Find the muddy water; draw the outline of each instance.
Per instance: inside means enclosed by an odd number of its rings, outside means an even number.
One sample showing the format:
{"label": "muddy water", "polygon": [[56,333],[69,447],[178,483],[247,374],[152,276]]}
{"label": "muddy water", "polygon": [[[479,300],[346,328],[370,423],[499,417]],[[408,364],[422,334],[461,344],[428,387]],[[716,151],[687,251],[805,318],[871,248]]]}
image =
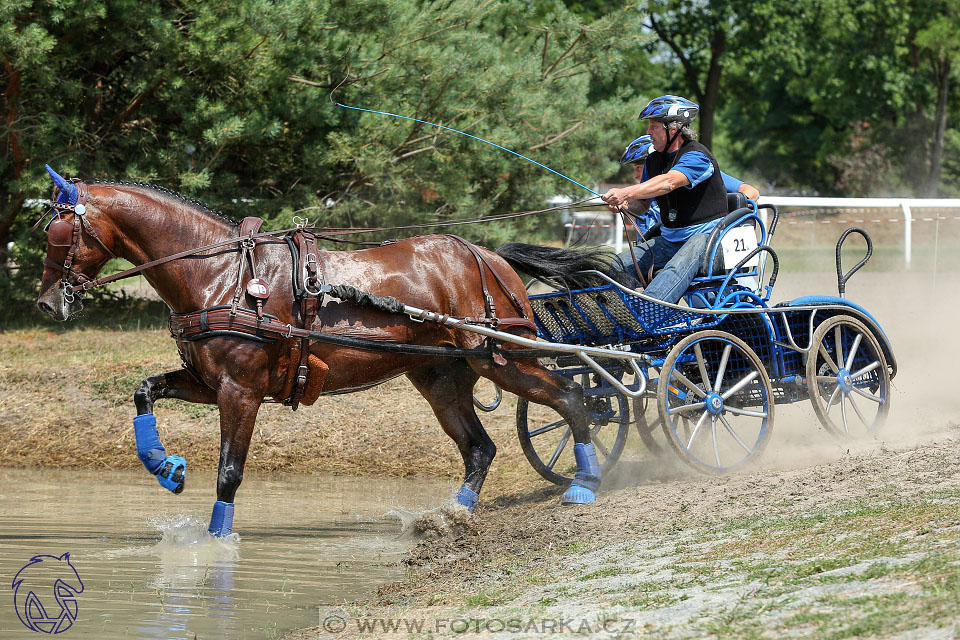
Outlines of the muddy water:
{"label": "muddy water", "polygon": [[[105,638],[274,638],[291,629],[317,624],[317,607],[369,595],[379,585],[403,577],[397,561],[411,543],[401,532],[401,518],[449,502],[451,491],[449,483],[418,480],[301,476],[264,477],[248,473],[238,497],[234,536],[218,542],[205,532],[214,499],[214,474],[192,473],[185,493],[175,497],[159,487],[146,473],[0,469],[0,638],[38,637],[18,620],[10,582],[35,555],[61,556],[66,552],[84,587],[76,597],[77,619],[62,637]],[[62,610],[52,595],[52,581],[68,567],[50,560],[30,568],[49,567],[50,590],[35,587],[49,617]]]}

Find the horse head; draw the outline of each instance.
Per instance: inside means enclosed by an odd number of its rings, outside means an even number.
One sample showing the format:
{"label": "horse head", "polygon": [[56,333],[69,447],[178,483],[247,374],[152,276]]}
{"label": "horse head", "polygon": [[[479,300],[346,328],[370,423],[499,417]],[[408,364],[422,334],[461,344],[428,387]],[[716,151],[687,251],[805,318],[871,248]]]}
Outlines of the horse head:
{"label": "horse head", "polygon": [[55,185],[57,196],[52,206],[51,218],[47,225],[47,244],[46,255],[37,306],[56,320],[63,321],[83,309],[82,292],[75,292],[72,287],[95,278],[106,262],[113,256],[114,234],[104,214],[99,210],[97,200],[84,183],[67,181],[47,165],[47,169]]}

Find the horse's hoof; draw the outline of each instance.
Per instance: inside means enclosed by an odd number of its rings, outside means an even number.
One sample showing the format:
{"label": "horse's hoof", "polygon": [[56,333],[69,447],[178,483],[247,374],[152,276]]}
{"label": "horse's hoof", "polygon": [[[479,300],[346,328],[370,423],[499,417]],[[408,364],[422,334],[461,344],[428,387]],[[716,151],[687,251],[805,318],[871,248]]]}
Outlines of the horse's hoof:
{"label": "horse's hoof", "polygon": [[467,508],[470,513],[473,513],[479,498],[477,493],[463,486],[459,491],[456,497],[457,503]]}
{"label": "horse's hoof", "polygon": [[589,504],[595,502],[596,498],[595,493],[589,489],[577,484],[572,484],[562,496],[562,504]]}
{"label": "horse's hoof", "polygon": [[180,456],[167,456],[156,474],[156,476],[161,486],[169,490],[175,494],[180,494],[184,488],[186,466],[186,462],[184,458]]}

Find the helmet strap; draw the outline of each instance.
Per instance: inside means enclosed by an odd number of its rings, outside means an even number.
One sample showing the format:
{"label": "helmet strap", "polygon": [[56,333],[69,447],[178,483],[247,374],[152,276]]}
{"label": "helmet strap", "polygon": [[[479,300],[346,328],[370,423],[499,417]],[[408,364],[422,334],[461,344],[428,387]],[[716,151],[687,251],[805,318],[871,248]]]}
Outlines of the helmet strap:
{"label": "helmet strap", "polygon": [[667,141],[666,146],[665,153],[669,153],[669,150],[675,140],[679,137],[681,132],[682,126],[676,127],[675,132],[671,137],[670,133],[670,129],[668,124],[664,122],[664,126],[667,131]]}

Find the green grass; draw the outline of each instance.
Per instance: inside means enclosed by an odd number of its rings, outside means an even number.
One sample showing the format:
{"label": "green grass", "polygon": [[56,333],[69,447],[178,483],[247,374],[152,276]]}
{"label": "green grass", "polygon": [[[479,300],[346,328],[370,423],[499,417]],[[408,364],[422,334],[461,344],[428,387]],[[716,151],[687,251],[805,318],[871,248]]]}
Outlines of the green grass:
{"label": "green grass", "polygon": [[610,566],[587,574],[581,577],[582,580],[589,580],[599,578],[617,576],[623,574],[624,570],[620,567],[614,566]]}
{"label": "green grass", "polygon": [[467,596],[464,601],[466,605],[473,607],[488,607],[497,606],[513,600],[516,596],[505,590],[492,590],[488,591],[481,591],[475,594]]}

